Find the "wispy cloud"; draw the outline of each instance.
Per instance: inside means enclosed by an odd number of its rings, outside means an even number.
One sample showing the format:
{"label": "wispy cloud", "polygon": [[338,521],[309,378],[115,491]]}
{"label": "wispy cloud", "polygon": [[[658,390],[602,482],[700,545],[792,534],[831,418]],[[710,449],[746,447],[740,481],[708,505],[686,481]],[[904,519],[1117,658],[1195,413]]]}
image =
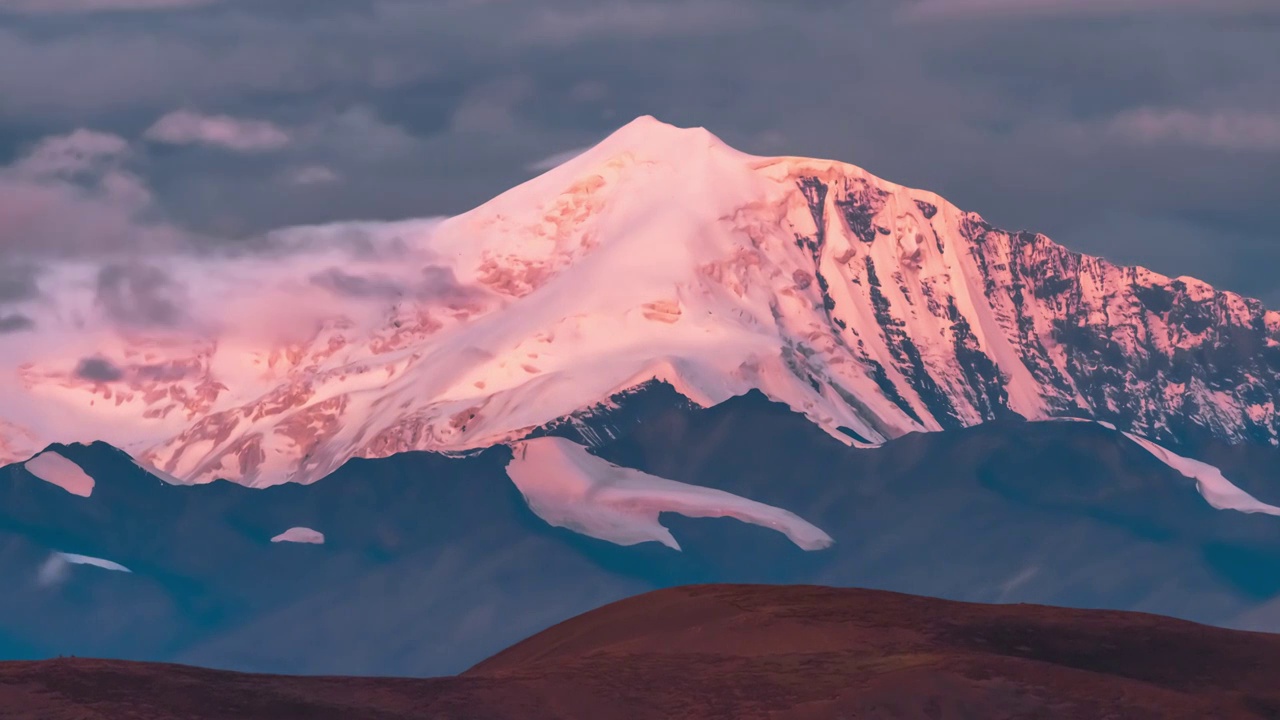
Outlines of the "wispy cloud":
{"label": "wispy cloud", "polygon": [[288,181],[293,184],[305,186],[331,184],[341,180],[341,176],[330,168],[322,165],[310,165],[296,169],[288,174]]}
{"label": "wispy cloud", "polygon": [[906,19],[922,21],[952,19],[967,17],[1086,16],[1108,16],[1165,11],[1190,12],[1205,14],[1226,14],[1268,12],[1280,12],[1280,7],[1270,0],[1006,0],[916,0],[904,6],[901,15]]}
{"label": "wispy cloud", "polygon": [[152,194],[144,180],[129,168],[131,147],[124,137],[83,129],[43,139],[8,166],[0,166],[0,248],[7,257],[34,257],[71,253],[106,254],[123,250],[151,248],[172,245],[182,233],[155,219],[157,212]]}
{"label": "wispy cloud", "polygon": [[86,129],[79,129],[66,135],[48,137],[41,140],[16,164],[15,169],[25,175],[37,178],[47,178],[59,176],[74,176],[102,169],[128,153],[129,145],[125,139],[118,136]]}
{"label": "wispy cloud", "polygon": [[146,139],[158,143],[177,145],[205,145],[243,153],[254,153],[278,150],[290,144],[291,138],[287,132],[275,124],[266,121],[238,118],[226,115],[207,115],[187,110],[179,110],[163,116],[143,134]]}
{"label": "wispy cloud", "polygon": [[1180,109],[1144,108],[1120,114],[1108,124],[1108,130],[1113,135],[1140,143],[1164,143],[1242,151],[1280,151],[1280,114],[1225,110],[1202,112]]}
{"label": "wispy cloud", "polygon": [[112,321],[126,327],[142,328],[173,327],[184,319],[185,298],[183,288],[164,271],[156,266],[136,263],[130,264],[117,263],[103,266],[98,272],[96,286],[96,304]]}

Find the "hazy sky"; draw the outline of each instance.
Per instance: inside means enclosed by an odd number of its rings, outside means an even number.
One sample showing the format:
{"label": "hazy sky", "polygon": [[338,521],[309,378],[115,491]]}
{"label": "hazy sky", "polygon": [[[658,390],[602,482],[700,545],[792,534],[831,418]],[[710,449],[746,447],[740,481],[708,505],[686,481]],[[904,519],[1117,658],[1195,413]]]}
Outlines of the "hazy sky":
{"label": "hazy sky", "polygon": [[678,125],[703,125],[737,147],[755,153],[825,156],[853,162],[896,182],[932,189],[1004,227],[1039,230],[1074,248],[1177,275],[1187,274],[1280,304],[1280,0],[516,0],[0,0],[0,325],[6,322],[3,303],[33,292],[30,273],[51,255],[90,258],[180,244],[239,243],[271,227],[345,219],[388,219],[457,213],[529,177],[557,155],[591,143],[635,116],[648,113]]}

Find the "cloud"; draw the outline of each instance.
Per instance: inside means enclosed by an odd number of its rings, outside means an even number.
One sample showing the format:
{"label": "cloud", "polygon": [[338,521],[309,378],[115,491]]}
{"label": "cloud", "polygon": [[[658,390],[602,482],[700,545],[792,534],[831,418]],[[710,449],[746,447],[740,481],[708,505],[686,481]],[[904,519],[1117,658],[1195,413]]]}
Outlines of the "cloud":
{"label": "cloud", "polygon": [[75,370],[75,375],[81,378],[97,382],[116,382],[124,377],[123,371],[112,362],[100,356],[96,356],[82,359],[78,364]]}
{"label": "cloud", "polygon": [[365,276],[348,273],[338,268],[330,268],[322,272],[312,275],[310,280],[312,284],[344,297],[394,299],[405,296],[405,288],[397,282],[384,276]]}
{"label": "cloud", "polygon": [[456,108],[452,120],[452,129],[458,133],[468,133],[495,134],[512,132],[516,128],[515,109],[520,103],[533,95],[536,85],[525,75],[513,75],[499,78],[478,86],[469,91]]}
{"label": "cloud", "polygon": [[341,177],[334,170],[322,165],[309,165],[295,170],[288,175],[289,182],[296,185],[306,186],[332,184],[340,181]]}
{"label": "cloud", "polygon": [[916,0],[907,4],[902,11],[902,17],[913,20],[940,20],[970,17],[1012,18],[1034,16],[1050,17],[1059,16],[1113,16],[1140,13],[1165,12],[1184,12],[1213,15],[1244,14],[1277,11],[1276,5],[1268,0],[1214,0],[1210,3],[1203,0]]}
{"label": "cloud", "polygon": [[0,265],[0,303],[18,302],[35,298],[40,293],[36,279],[37,268],[24,265],[20,266]]}
{"label": "cloud", "polygon": [[[400,272],[400,279],[383,272],[372,272],[365,274],[350,273],[334,266],[310,275],[309,284],[323,289],[341,298],[385,301],[410,299],[421,302],[464,301],[477,296],[478,291],[460,284],[452,268],[435,265],[426,265],[416,274]],[[393,263],[396,261],[384,259],[381,263]]]}
{"label": "cloud", "polygon": [[132,12],[191,8],[210,4],[219,0],[0,0],[0,14],[40,15],[115,12]]}
{"label": "cloud", "polygon": [[110,319],[122,325],[140,328],[171,327],[177,325],[185,318],[184,303],[184,289],[160,268],[152,265],[110,264],[101,268],[97,275],[96,303]]}
{"label": "cloud", "polygon": [[0,250],[11,257],[30,258],[74,254],[93,255],[173,246],[185,234],[158,220],[153,195],[143,179],[128,167],[131,153],[128,141],[117,135],[80,129],[67,134],[42,138],[9,165],[0,168]]}
{"label": "cloud", "polygon": [[35,322],[30,317],[17,313],[9,314],[0,315],[0,334],[5,334],[31,330],[35,329]]}
{"label": "cloud", "polygon": [[726,33],[752,23],[753,8],[750,3],[744,8],[742,3],[726,2],[722,0],[693,0],[682,2],[628,2],[620,0],[605,0],[584,5],[560,4],[539,4],[526,22],[521,23],[515,35],[519,39],[532,44],[562,45],[586,39],[594,41],[613,38],[633,39]]}
{"label": "cloud", "polygon": [[285,130],[267,121],[237,118],[226,115],[205,115],[186,110],[178,110],[159,118],[144,134],[145,139],[158,143],[176,145],[205,145],[242,153],[258,153],[278,150],[290,144],[292,138]]}
{"label": "cloud", "polygon": [[115,135],[84,129],[78,129],[66,135],[42,138],[13,168],[16,172],[25,176],[40,179],[63,177],[75,177],[90,173],[101,172],[108,169],[128,153],[129,145],[125,139]]}
{"label": "cloud", "polygon": [[1120,114],[1108,124],[1108,131],[1120,137],[1142,143],[1165,143],[1240,151],[1280,151],[1280,114],[1225,110],[1197,111],[1181,109],[1142,108]]}

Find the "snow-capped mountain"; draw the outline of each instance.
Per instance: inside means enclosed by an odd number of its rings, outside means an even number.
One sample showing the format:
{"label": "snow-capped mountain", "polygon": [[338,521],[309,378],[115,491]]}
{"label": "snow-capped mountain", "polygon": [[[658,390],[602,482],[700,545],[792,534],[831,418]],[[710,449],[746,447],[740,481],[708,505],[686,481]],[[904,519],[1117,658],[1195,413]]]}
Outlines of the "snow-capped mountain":
{"label": "snow-capped mountain", "polygon": [[[757,388],[851,445],[874,445],[910,432],[972,426],[1011,411],[1031,419],[1072,416],[1102,419],[1134,434],[1169,444],[1200,437],[1275,444],[1280,436],[1280,314],[1191,278],[1171,278],[1068,251],[1040,234],[1002,231],[929,192],[898,186],[840,161],[743,155],[702,129],[679,129],[646,117],[625,126],[591,150],[463,215],[446,220],[292,230],[281,237],[314,240],[345,232],[369,233],[401,254],[392,266],[330,260],[296,269],[298,281],[253,276],[245,259],[225,260],[229,284],[200,286],[232,314],[287,332],[230,332],[215,322],[194,321],[184,330],[125,329],[74,350],[38,342],[17,369],[22,397],[0,419],[0,461],[24,460],[49,442],[104,439],[126,449],[144,464],[182,483],[226,478],[250,485],[317,481],[353,457],[383,457],[413,449],[457,453],[515,441],[546,424],[597,407],[621,391],[658,378],[704,407]],[[352,306],[317,304],[301,323],[297,307],[319,292],[352,300]],[[62,307],[39,318],[41,330],[72,322],[75,311]]]}

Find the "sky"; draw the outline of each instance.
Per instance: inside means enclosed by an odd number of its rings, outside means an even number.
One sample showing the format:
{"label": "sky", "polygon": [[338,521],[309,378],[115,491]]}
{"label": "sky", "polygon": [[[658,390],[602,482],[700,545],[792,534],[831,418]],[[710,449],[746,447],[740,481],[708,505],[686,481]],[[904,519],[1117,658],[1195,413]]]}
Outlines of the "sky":
{"label": "sky", "polygon": [[5,308],[39,293],[41,270],[55,259],[96,264],[99,299],[140,323],[176,321],[164,277],[147,277],[147,266],[119,261],[155,252],[257,247],[271,228],[358,219],[386,220],[456,215],[535,175],[642,113],[682,126],[703,126],[748,153],[829,157],[853,163],[892,181],[932,190],[1004,228],[1040,231],[1075,249],[1174,275],[1188,274],[1280,306],[1280,53],[1280,2],[1273,0],[208,0],[0,0],[0,335],[28,330],[29,318]]}

